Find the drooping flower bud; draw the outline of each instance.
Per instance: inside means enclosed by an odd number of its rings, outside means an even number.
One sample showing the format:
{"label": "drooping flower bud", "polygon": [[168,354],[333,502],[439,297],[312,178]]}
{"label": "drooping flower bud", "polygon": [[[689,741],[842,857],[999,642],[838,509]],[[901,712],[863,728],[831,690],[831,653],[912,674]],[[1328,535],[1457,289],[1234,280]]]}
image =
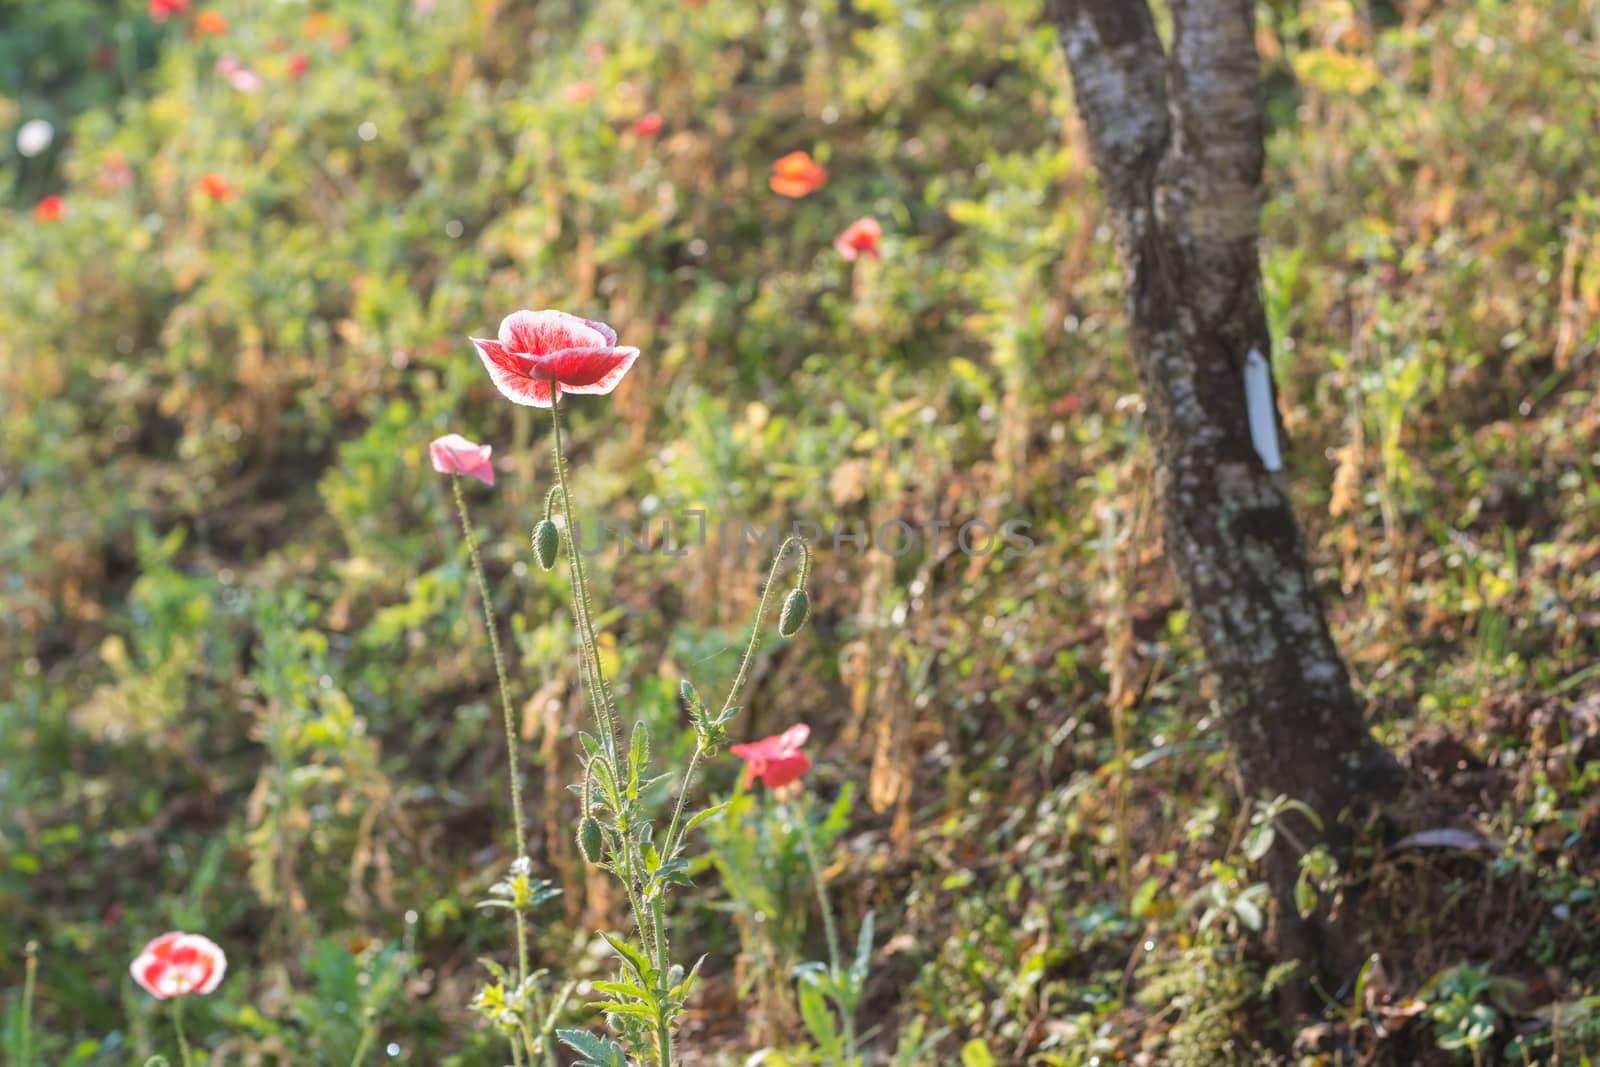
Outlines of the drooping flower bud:
{"label": "drooping flower bud", "polygon": [[532,535],[532,545],[537,563],[544,571],[550,571],[555,565],[560,539],[559,529],[551,519],[545,518],[536,525]]}
{"label": "drooping flower bud", "polygon": [[794,588],[787,596],[781,609],[778,628],[781,636],[788,638],[795,636],[804,624],[809,612],[809,597],[804,589]]}

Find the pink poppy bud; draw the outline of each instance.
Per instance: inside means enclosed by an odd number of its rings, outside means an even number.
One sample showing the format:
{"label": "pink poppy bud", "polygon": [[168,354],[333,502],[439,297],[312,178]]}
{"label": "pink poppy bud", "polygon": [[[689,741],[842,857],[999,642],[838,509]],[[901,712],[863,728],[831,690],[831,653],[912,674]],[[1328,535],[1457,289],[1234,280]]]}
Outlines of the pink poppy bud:
{"label": "pink poppy bud", "polygon": [[439,472],[472,477],[491,487],[494,483],[494,473],[490,458],[493,446],[475,444],[458,434],[451,433],[440,437],[430,443],[429,450],[434,469]]}

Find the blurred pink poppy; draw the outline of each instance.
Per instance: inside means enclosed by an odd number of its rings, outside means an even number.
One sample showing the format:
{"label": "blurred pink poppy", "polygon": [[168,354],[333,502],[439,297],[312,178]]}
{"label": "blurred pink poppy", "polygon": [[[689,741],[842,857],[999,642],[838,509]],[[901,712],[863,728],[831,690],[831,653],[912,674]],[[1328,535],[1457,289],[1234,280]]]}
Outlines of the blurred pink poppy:
{"label": "blurred pink poppy", "polygon": [[566,86],[562,92],[562,99],[570,103],[578,103],[590,101],[594,95],[595,89],[593,83],[582,81]]}
{"label": "blurred pink poppy", "polygon": [[458,434],[452,433],[439,437],[430,443],[429,450],[434,469],[439,472],[472,477],[490,486],[494,486],[494,473],[490,459],[492,446],[475,444]]}
{"label": "blurred pink poppy", "polygon": [[497,388],[505,397],[521,405],[549,408],[563,391],[579,395],[608,395],[629,371],[640,353],[637,348],[616,345],[616,334],[608,325],[554,310],[518,310],[501,321],[497,340],[470,338]]}
{"label": "blurred pink poppy", "polygon": [[880,258],[879,245],[882,235],[881,225],[873,218],[867,217],[850,224],[834,241],[834,247],[846,261],[854,261],[858,255],[864,253],[875,258]]}
{"label": "blurred pink poppy", "polygon": [[747,762],[745,785],[750,788],[758,777],[770,788],[778,788],[798,780],[812,765],[811,760],[801,749],[809,737],[809,727],[805,724],[797,724],[782,733],[751,743],[731,746],[731,752]]}
{"label": "blurred pink poppy", "polygon": [[226,54],[218,58],[215,67],[217,73],[230,83],[233,88],[243,93],[254,93],[262,87],[262,80],[259,75],[245,65],[235,56]]}
{"label": "blurred pink poppy", "polygon": [[188,0],[149,0],[148,10],[152,20],[158,23],[166,22],[173,14],[180,14],[188,8]]}
{"label": "blurred pink poppy", "polygon": [[603,61],[607,55],[607,50],[605,46],[598,42],[591,42],[586,47],[586,55],[591,62],[598,63]]}
{"label": "blurred pink poppy", "polygon": [[302,53],[294,53],[288,57],[286,64],[286,71],[291,78],[299,79],[306,73],[309,65],[309,59]]}
{"label": "blurred pink poppy", "polygon": [[657,112],[653,111],[642,116],[635,121],[632,128],[635,133],[643,137],[652,137],[659,133],[663,126],[662,116]]}
{"label": "blurred pink poppy", "polygon": [[210,994],[223,978],[226,968],[226,958],[221,948],[204,936],[179,932],[170,932],[150,941],[130,966],[133,978],[148,992],[160,1000],[192,994]]}

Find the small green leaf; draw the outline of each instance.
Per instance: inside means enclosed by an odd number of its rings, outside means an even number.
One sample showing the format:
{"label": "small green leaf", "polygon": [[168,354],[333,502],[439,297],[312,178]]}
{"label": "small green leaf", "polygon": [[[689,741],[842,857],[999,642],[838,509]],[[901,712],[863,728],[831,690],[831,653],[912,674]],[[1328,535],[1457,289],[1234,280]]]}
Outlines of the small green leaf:
{"label": "small green leaf", "polygon": [[869,910],[865,916],[859,933],[854,962],[850,970],[850,978],[853,985],[858,988],[864,983],[869,969],[874,936],[875,911]]}
{"label": "small green leaf", "polygon": [[987,1045],[982,1039],[972,1039],[963,1046],[961,1053],[961,1059],[962,1067],[997,1067],[997,1061]]}
{"label": "small green leaf", "polygon": [[654,973],[647,960],[641,952],[625,941],[601,930],[599,934],[633,971],[643,985],[649,985],[653,981]]}

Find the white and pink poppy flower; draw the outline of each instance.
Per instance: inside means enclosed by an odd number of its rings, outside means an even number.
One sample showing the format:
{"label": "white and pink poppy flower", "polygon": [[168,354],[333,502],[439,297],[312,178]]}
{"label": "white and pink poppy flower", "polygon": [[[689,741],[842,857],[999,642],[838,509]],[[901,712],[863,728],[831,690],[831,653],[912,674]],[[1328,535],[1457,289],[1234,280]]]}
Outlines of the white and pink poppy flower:
{"label": "white and pink poppy flower", "polygon": [[440,437],[430,443],[429,450],[434,469],[439,472],[472,477],[491,487],[494,483],[494,473],[490,458],[493,446],[475,444],[458,434],[451,433]]}
{"label": "white and pink poppy flower", "polygon": [[217,988],[226,970],[226,958],[220,947],[204,936],[174,931],[164,934],[148,943],[129,968],[134,978],[150,995],[163,1000],[191,994],[209,994]]}
{"label": "white and pink poppy flower", "polygon": [[498,340],[470,338],[498,390],[516,404],[547,408],[564,392],[579,395],[606,395],[613,391],[638,358],[638,348],[617,345],[617,336],[609,326],[556,310],[518,311],[506,317],[500,325]]}

